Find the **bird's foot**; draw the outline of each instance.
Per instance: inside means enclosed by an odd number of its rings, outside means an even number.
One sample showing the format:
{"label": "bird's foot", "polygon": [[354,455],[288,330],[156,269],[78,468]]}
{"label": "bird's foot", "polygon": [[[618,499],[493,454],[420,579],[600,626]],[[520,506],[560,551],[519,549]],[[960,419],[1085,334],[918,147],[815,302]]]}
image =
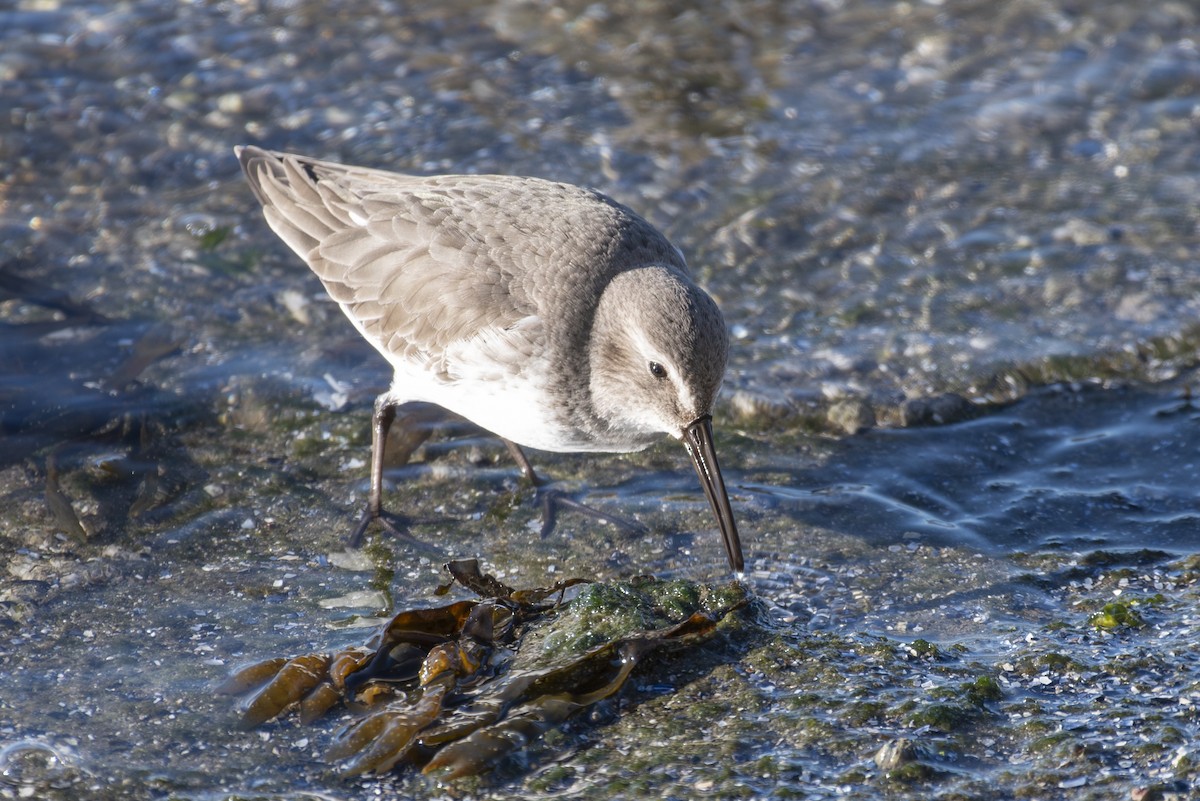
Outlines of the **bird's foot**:
{"label": "bird's foot", "polygon": [[649,533],[648,528],[639,522],[622,516],[612,514],[592,507],[570,497],[558,490],[539,488],[537,494],[542,506],[543,518],[541,536],[545,537],[552,533],[556,525],[559,509],[565,509],[579,513],[621,529],[627,534],[639,536]]}
{"label": "bird's foot", "polygon": [[377,523],[388,534],[395,538],[405,541],[422,550],[436,550],[427,543],[422,542],[409,533],[408,529],[413,521],[403,516],[381,509],[372,509],[369,505],[364,511],[351,535],[348,539],[348,546],[355,548],[360,547],[366,534],[372,523]]}

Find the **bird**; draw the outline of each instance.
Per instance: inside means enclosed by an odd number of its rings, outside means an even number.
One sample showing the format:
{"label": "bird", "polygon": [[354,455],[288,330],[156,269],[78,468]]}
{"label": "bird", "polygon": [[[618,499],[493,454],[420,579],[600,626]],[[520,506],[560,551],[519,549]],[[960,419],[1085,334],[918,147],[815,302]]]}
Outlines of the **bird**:
{"label": "bird", "polygon": [[307,264],[361,335],[382,355],[395,372],[389,387],[373,404],[370,491],[354,540],[375,520],[394,531],[382,503],[384,448],[397,406],[422,400],[453,412],[501,438],[529,475],[534,475],[522,447],[554,452],[638,452],[668,435],[683,443],[716,519],[731,570],[740,573],[744,566],[742,546],[715,449],[711,416],[728,360],[729,334],[718,305],[693,279],[681,251],[643,217],[597,190],[531,177],[471,174],[420,176],[348,165],[241,145],[234,150],[269,227]]}

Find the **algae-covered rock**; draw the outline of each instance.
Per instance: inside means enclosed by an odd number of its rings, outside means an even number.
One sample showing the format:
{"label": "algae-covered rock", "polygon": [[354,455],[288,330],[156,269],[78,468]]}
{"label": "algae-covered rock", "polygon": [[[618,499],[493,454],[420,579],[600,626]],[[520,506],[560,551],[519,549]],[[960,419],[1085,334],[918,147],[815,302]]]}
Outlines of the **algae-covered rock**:
{"label": "algae-covered rock", "polygon": [[[302,722],[314,721],[339,703],[362,709],[365,713],[337,734],[329,754],[347,774],[381,773],[408,762],[446,779],[486,772],[513,751],[554,728],[576,713],[618,692],[644,657],[663,648],[688,648],[700,645],[727,615],[748,605],[751,597],[739,583],[715,586],[642,577],[603,585],[570,578],[549,588],[515,590],[479,570],[473,559],[447,565],[456,582],[481,597],[397,614],[367,645],[333,653],[269,659],[239,670],[219,689],[229,693],[250,693],[240,705],[244,725],[255,727],[298,706]],[[566,589],[585,585],[572,600],[562,601]]]}

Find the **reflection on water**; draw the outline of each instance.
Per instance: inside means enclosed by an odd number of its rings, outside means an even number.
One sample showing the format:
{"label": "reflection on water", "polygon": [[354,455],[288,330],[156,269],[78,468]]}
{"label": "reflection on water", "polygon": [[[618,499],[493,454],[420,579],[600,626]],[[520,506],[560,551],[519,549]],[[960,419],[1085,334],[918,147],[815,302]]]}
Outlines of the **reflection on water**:
{"label": "reflection on water", "polygon": [[[0,284],[14,307],[28,313],[30,318],[5,323],[0,358],[10,371],[0,376],[0,428],[5,440],[0,466],[26,466],[39,475],[54,526],[82,544],[93,534],[112,535],[124,530],[128,520],[149,512],[182,489],[187,456],[164,442],[168,432],[197,411],[187,401],[140,380],[144,372],[161,359],[177,351],[182,341],[168,326],[140,321],[113,321],[52,287],[0,268]],[[77,491],[86,483],[93,511],[84,522],[62,485],[62,478],[69,478]]]}
{"label": "reflection on water", "polygon": [[819,469],[794,470],[786,486],[742,484],[742,489],[763,497],[764,508],[781,511],[812,525],[828,526],[831,519],[841,521],[845,530],[883,542],[914,538],[947,545],[972,547],[992,553],[1047,549],[1079,550],[1146,547],[1185,553],[1196,547],[1200,507],[1192,478],[1200,451],[1199,410],[1173,392],[1052,388],[1002,411],[954,426],[875,431],[840,443]]}

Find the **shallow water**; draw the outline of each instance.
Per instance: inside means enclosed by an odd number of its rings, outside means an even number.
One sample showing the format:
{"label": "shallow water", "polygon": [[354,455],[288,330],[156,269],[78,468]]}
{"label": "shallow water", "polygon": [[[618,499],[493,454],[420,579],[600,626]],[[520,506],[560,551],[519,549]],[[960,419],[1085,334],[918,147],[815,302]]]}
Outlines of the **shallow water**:
{"label": "shallow water", "polygon": [[[1145,787],[1184,798],[1199,786],[1196,465],[1200,412],[1188,399],[1195,380],[1200,73],[1196,12],[1186,3],[718,3],[699,11],[675,4],[476,4],[20,2],[0,11],[0,499],[0,622],[0,798],[595,797],[948,797],[1128,798]],[[390,473],[389,505],[416,518],[412,533],[430,547],[378,541],[361,554],[343,554],[348,522],[364,499],[370,401],[388,379],[381,364],[257,215],[230,148],[247,142],[399,170],[529,173],[598,186],[667,229],[722,305],[736,341],[717,416],[718,445],[747,545],[747,583],[771,612],[769,625],[692,659],[653,665],[610,713],[577,722],[476,786],[443,788],[408,774],[344,781],[321,759],[330,731],[288,720],[246,732],[210,686],[242,661],[360,642],[374,618],[427,599],[448,556],[476,556],[514,583],[547,584],[567,575],[721,577],[724,558],[705,503],[677,445],[611,459],[539,454],[535,463],[567,493],[651,527],[643,539],[568,513],[558,531],[542,539],[537,505],[497,443],[463,425],[415,413],[438,433]]]}

